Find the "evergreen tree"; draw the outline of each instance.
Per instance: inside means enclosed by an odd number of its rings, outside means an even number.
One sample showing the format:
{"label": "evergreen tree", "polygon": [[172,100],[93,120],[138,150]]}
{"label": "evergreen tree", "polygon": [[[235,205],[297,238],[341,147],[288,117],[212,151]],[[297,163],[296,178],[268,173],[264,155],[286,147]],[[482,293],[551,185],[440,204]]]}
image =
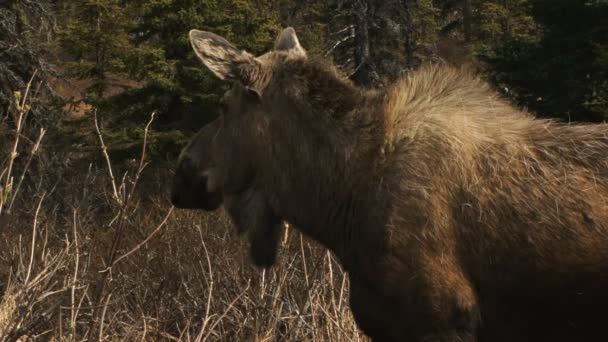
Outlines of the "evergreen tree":
{"label": "evergreen tree", "polygon": [[320,55],[328,53],[331,48],[335,43],[329,36],[329,29],[331,14],[330,6],[332,2],[324,0],[303,0],[299,1],[287,0],[281,0],[279,4],[279,20],[283,27],[288,26],[294,27],[297,33],[299,39],[308,52],[313,55]]}
{"label": "evergreen tree", "polygon": [[508,41],[513,41],[528,42],[535,41],[539,35],[538,27],[532,15],[532,5],[530,0],[490,0],[476,2],[477,10],[475,18],[475,32],[478,52],[485,56],[492,55],[494,49]]}
{"label": "evergreen tree", "polygon": [[543,33],[541,40],[530,40],[517,36],[505,40],[496,47],[493,54],[484,56],[490,67],[490,76],[498,84],[509,89],[508,94],[521,104],[543,116],[560,117],[566,120],[602,121],[608,119],[608,3],[602,1],[532,0],[531,12],[536,22],[541,25]]}
{"label": "evergreen tree", "polygon": [[66,64],[68,74],[79,79],[86,79],[92,81],[92,85],[87,90],[87,95],[91,95],[98,99],[102,98],[107,88],[112,81],[111,75],[120,75],[126,72],[124,61],[131,47],[129,33],[133,23],[127,12],[127,7],[119,0],[66,0],[61,3],[61,22],[63,22],[60,33],[60,40],[63,48],[74,59]]}
{"label": "evergreen tree", "polygon": [[384,86],[407,70],[416,67],[430,58],[436,53],[435,43],[438,31],[438,20],[439,11],[430,0],[389,0],[385,1],[371,0],[361,1],[335,1],[329,9],[334,13],[330,21],[330,39],[335,41],[332,52],[336,62],[351,73],[356,82],[368,86]]}
{"label": "evergreen tree", "polygon": [[257,2],[241,0],[222,1],[218,0],[205,0],[201,1],[187,0],[167,0],[157,1],[135,0],[133,6],[139,9],[138,20],[132,31],[132,39],[135,49],[125,60],[127,71],[131,77],[143,83],[142,87],[131,90],[111,99],[105,107],[111,111],[122,110],[121,118],[129,120],[135,117],[145,116],[154,109],[159,113],[159,123],[164,129],[181,128],[197,128],[217,116],[219,100],[225,85],[210,74],[206,68],[201,67],[200,61],[194,55],[188,39],[188,31],[193,28],[212,31],[222,35],[241,48],[246,49],[254,53],[260,53],[270,48],[275,36],[281,27],[278,21],[278,1],[269,1]]}
{"label": "evergreen tree", "polygon": [[[87,102],[92,103],[104,119],[104,127],[113,127],[104,131],[115,158],[130,157],[139,153],[139,144],[143,134],[142,125],[153,111],[157,113],[153,132],[149,135],[152,155],[160,156],[169,152],[175,155],[186,140],[185,133],[196,130],[219,114],[219,100],[226,86],[213,77],[194,55],[188,39],[188,31],[194,28],[212,31],[223,35],[240,47],[259,54],[268,50],[281,27],[278,20],[281,1],[213,0],[135,0],[131,1],[111,0],[68,0],[61,5],[61,12],[66,24],[62,25],[61,38],[62,46],[74,59],[67,65],[71,75],[94,82],[88,90]],[[115,95],[108,94],[108,87],[133,82],[137,84]]]}
{"label": "evergreen tree", "polygon": [[[158,113],[151,138],[159,153],[176,152],[186,139],[182,132],[193,131],[218,116],[220,97],[228,85],[212,76],[194,55],[188,39],[188,31],[193,28],[215,32],[226,37],[240,48],[259,54],[270,50],[277,33],[285,26],[294,26],[302,43],[312,55],[321,54],[329,57],[359,84],[373,87],[387,85],[403,73],[437,57],[459,64],[482,61],[489,78],[508,96],[541,115],[568,117],[579,120],[602,120],[607,116],[608,88],[607,82],[608,56],[606,41],[606,2],[599,0],[415,0],[301,0],[131,0],[68,0],[58,3],[62,15],[60,20],[62,48],[73,57],[67,67],[71,75],[92,81],[87,100],[96,106],[113,129],[106,133],[116,149],[138,153],[142,125],[153,110]],[[115,85],[115,81],[136,84],[118,95],[108,97],[108,88]]]}
{"label": "evergreen tree", "polygon": [[[35,72],[37,77],[33,80],[33,88],[37,89],[38,96],[44,94],[47,99],[54,96],[52,90],[48,84],[48,77],[54,73],[50,60],[53,38],[53,10],[51,2],[46,0],[38,1],[8,1],[0,2],[0,131],[2,131],[2,124],[15,104],[15,92],[23,91]],[[47,126],[55,121],[49,114],[48,105],[39,102],[32,108],[31,117]]]}

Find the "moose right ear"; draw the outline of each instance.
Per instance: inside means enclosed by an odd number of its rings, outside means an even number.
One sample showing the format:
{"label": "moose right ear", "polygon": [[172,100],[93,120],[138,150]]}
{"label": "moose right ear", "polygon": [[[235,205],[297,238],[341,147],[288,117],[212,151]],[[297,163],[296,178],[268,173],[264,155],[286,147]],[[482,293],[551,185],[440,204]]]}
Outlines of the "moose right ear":
{"label": "moose right ear", "polygon": [[254,82],[251,75],[256,75],[255,71],[260,67],[259,62],[249,53],[245,51],[239,50],[228,41],[222,37],[213,33],[194,29],[189,32],[189,38],[194,51],[204,65],[208,68],[219,78],[223,80],[240,81],[244,84],[248,85]]}
{"label": "moose right ear", "polygon": [[306,58],[307,54],[300,44],[295,31],[292,27],[287,27],[279,34],[275,41],[274,48],[277,51],[284,51],[292,53],[295,56]]}

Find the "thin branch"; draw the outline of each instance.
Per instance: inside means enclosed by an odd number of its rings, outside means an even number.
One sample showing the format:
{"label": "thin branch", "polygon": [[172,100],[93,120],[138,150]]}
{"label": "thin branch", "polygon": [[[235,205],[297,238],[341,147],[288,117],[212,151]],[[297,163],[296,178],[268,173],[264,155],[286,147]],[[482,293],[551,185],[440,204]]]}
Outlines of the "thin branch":
{"label": "thin branch", "polygon": [[358,72],[359,69],[365,64],[365,60],[363,61],[357,66],[355,68],[348,76],[349,78],[351,77]]}
{"label": "thin branch", "polygon": [[[197,337],[197,341],[201,340],[200,338],[206,327],[211,317],[209,314],[210,312],[211,303],[214,285],[213,272],[210,260],[208,251],[205,243],[200,225],[197,225],[198,230],[201,241],[205,254],[208,268],[209,276],[210,282],[209,280],[208,286],[209,290],[208,291],[207,302],[205,314],[205,318],[202,325],[199,336]],[[214,324],[203,340],[204,341],[212,330],[215,325]]]}
{"label": "thin branch", "polygon": [[43,193],[38,204],[35,214],[34,218],[32,236],[32,240],[30,256],[30,260],[27,273],[25,280],[25,284],[28,284],[30,277],[33,264],[34,256],[35,252],[36,232],[38,221],[39,212],[41,208],[42,203],[45,197],[46,193]]}
{"label": "thin branch", "polygon": [[138,169],[138,174],[135,176],[138,177],[141,172],[145,167],[144,160],[145,162],[146,151],[147,141],[149,129],[150,125],[151,125],[155,118],[156,113],[154,110],[151,114],[150,119],[145,127],[144,132],[144,136],[141,155],[140,157],[140,161]]}
{"label": "thin branch", "polygon": [[97,116],[97,111],[95,108],[94,113],[94,122],[95,126],[101,145],[102,152],[105,158],[107,164],[108,170],[111,180],[111,182],[114,194],[114,199],[118,202],[116,203],[122,204],[122,201],[119,196],[118,193],[110,159],[107,151],[107,147],[104,142],[98,123]]}
{"label": "thin branch", "polygon": [[335,32],[329,34],[329,36],[333,36],[338,35],[347,31],[354,29],[354,25],[348,25],[348,26],[342,29]]}
{"label": "thin branch", "polygon": [[206,341],[209,337],[213,331],[213,330],[221,321],[228,313],[246,292],[249,290],[250,286],[250,281],[248,281],[246,288],[231,302],[229,304],[223,313],[218,318],[209,328],[209,330],[206,335],[203,339],[203,341]]}
{"label": "thin branch", "polygon": [[[7,170],[5,174],[5,184],[2,192],[6,194],[12,189],[12,171],[14,162],[18,155],[17,151],[23,126],[25,116],[31,107],[26,104],[32,82],[37,73],[35,69],[27,85],[23,98],[20,98],[16,95],[17,104],[17,111],[14,113],[16,125],[15,136],[9,157]],[[2,211],[2,203],[0,203],[0,215]]]}
{"label": "thin branch", "polygon": [[71,318],[70,322],[72,335],[76,337],[76,318],[77,313],[75,310],[75,295],[76,287],[79,265],[79,259],[80,255],[77,228],[77,218],[78,214],[76,209],[74,209],[73,214],[73,224],[74,244],[76,252],[75,257],[75,264],[74,269],[73,282],[71,290]]}
{"label": "thin branch", "polygon": [[164,218],[158,226],[140,243],[128,252],[124,254],[115,260],[109,267],[110,268],[117,264],[119,261],[127,257],[132,254],[138,250],[144,245],[155,235],[159,232],[161,228],[165,225],[173,211],[175,207],[171,206],[171,207]]}
{"label": "thin branch", "polygon": [[35,143],[30,152],[30,155],[25,165],[16,188],[12,192],[12,198],[7,210],[10,212],[14,203],[21,186],[25,177],[25,175],[28,170],[34,155],[36,154],[40,147],[43,138],[46,132],[45,128],[41,128],[38,138]]}
{"label": "thin branch", "polygon": [[99,341],[101,342],[104,340],[103,336],[104,322],[107,309],[110,300],[112,295],[112,293],[109,293],[103,307],[102,314],[100,321]]}
{"label": "thin branch", "polygon": [[340,45],[344,43],[350,39],[352,39],[355,37],[354,30],[352,33],[347,36],[339,40],[331,47],[324,53],[324,56],[328,56],[330,54]]}

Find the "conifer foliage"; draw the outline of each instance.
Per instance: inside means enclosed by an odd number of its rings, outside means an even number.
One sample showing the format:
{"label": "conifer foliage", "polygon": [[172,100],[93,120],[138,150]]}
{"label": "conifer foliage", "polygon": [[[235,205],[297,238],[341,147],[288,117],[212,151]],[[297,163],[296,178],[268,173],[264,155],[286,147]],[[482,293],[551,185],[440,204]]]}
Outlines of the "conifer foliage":
{"label": "conifer foliage", "polygon": [[441,60],[456,64],[471,64],[484,74],[506,96],[538,115],[577,121],[601,121],[608,118],[608,2],[601,0],[416,0],[275,0],[263,1],[241,0],[100,0],[30,1],[5,0],[0,3],[0,114],[6,115],[16,89],[22,89],[35,69],[41,80],[57,69],[57,77],[84,81],[81,91],[84,101],[96,108],[108,127],[117,127],[108,133],[124,146],[141,137],[141,132],[133,133],[152,111],[157,112],[152,138],[159,138],[159,149],[176,149],[188,133],[216,117],[219,112],[219,101],[226,85],[214,78],[195,58],[188,41],[188,31],[193,28],[212,31],[225,36],[241,48],[260,54],[270,48],[276,34],[284,26],[294,26],[305,47],[312,53],[330,58],[358,84],[365,87],[382,87],[422,64]]}

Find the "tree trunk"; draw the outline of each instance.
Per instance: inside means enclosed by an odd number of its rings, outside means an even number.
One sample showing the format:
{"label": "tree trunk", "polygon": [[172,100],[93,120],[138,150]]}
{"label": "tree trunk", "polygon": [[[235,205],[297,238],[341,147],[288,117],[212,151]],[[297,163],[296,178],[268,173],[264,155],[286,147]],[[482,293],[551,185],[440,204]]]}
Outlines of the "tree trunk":
{"label": "tree trunk", "polygon": [[462,2],[463,20],[464,31],[465,41],[468,43],[472,41],[472,15],[471,0],[463,0]]}
{"label": "tree trunk", "polygon": [[353,80],[359,85],[367,87],[371,85],[370,55],[369,40],[368,19],[369,7],[366,0],[359,0],[355,2],[355,35],[354,39],[355,43],[355,70],[353,76]]}
{"label": "tree trunk", "polygon": [[402,15],[403,19],[404,42],[405,54],[405,60],[406,68],[409,69],[413,67],[413,51],[414,51],[412,39],[412,28],[411,11],[410,0],[401,0],[401,4],[403,13]]}

